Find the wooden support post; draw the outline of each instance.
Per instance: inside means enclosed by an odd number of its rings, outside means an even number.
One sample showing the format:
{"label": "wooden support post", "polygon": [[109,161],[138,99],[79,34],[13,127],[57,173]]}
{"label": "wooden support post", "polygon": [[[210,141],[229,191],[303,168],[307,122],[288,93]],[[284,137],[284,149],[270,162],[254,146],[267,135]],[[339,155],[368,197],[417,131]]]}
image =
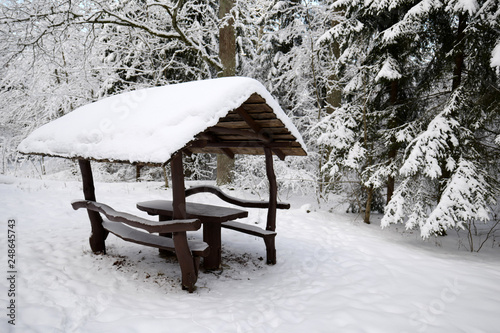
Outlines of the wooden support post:
{"label": "wooden support post", "polygon": [[276,264],[276,256],[275,239],[275,235],[271,237],[264,237],[264,243],[265,241],[267,260],[267,264],[272,265]]}
{"label": "wooden support post", "polygon": [[[99,253],[106,254],[105,244],[105,240],[109,232],[103,228],[102,223],[102,218],[98,212],[87,210],[88,214],[91,224],[91,234],[89,238],[89,241],[91,249],[94,253]],[[86,200],[96,201],[94,184],[90,160],[83,160],[79,159],[79,164],[82,176],[83,189],[85,201]]]}
{"label": "wooden support post", "polygon": [[173,232],[173,239],[175,247],[176,254],[179,264],[181,268],[182,280],[182,285],[183,289],[187,289],[190,293],[194,291],[196,280],[197,282],[197,274],[198,268],[195,264],[199,262],[199,259],[195,258],[194,259],[187,241],[186,231],[180,232]]}
{"label": "wooden support post", "polygon": [[[263,149],[265,153],[266,171],[269,183],[269,205],[267,219],[267,223],[266,230],[275,231],[276,227],[277,198],[277,183],[275,174],[273,166],[273,160],[271,148],[267,147]],[[274,240],[274,236],[273,238],[266,238],[264,239],[266,247],[267,257],[267,264],[276,264],[276,252]]]}
{"label": "wooden support post", "polygon": [[[182,152],[181,152],[172,157],[171,162],[172,189],[173,195],[173,215],[172,219],[184,219],[186,218],[184,186],[184,180],[182,158]],[[172,233],[160,233],[161,236],[172,238]],[[161,249],[158,251],[163,254],[168,254],[169,251]],[[165,220],[165,218],[160,215],[160,221]]]}
{"label": "wooden support post", "polygon": [[[182,278],[182,286],[190,292],[193,292],[197,277],[198,268],[196,265],[199,261],[199,259],[193,257],[187,242],[186,235],[186,232],[173,232],[173,239],[175,246],[177,259],[181,268]],[[171,158],[171,165],[173,205],[173,219],[186,219],[186,208],[185,193],[184,176],[182,156],[182,152],[179,152]]]}
{"label": "wooden support post", "polygon": [[182,151],[172,157],[171,162],[171,168],[173,200],[173,219],[185,219],[186,217],[185,187],[184,182],[184,175],[182,157]]}
{"label": "wooden support post", "polygon": [[275,231],[276,227],[276,221],[277,199],[277,184],[276,177],[274,172],[272,152],[269,147],[264,148],[265,156],[266,170],[267,176],[269,183],[269,206],[267,220],[267,225],[266,230]]}

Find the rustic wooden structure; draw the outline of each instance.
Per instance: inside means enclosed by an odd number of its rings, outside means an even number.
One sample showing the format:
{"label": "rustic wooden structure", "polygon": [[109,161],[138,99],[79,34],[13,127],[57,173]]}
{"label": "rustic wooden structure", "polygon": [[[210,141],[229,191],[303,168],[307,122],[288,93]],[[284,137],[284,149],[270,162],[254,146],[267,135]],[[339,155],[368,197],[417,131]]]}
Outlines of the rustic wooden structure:
{"label": "rustic wooden structure", "polygon": [[282,160],[287,156],[293,155],[298,156],[305,156],[306,152],[297,139],[276,115],[271,108],[261,96],[257,94],[253,94],[239,107],[231,111],[224,117],[219,119],[218,123],[214,126],[208,128],[203,132],[198,134],[195,140],[187,144],[183,150],[186,154],[195,153],[222,153],[231,158],[236,154],[266,155],[267,160],[272,152]]}
{"label": "rustic wooden structure", "polygon": [[[263,208],[268,208],[266,230],[235,221],[222,221],[218,228],[212,223],[206,229],[212,229],[212,232],[204,232],[204,240],[211,245],[220,244],[220,228],[226,228],[263,238],[266,247],[267,263],[276,264],[275,238],[276,234],[276,215],[277,209],[289,209],[289,204],[277,204],[277,183],[273,163],[273,153],[282,159],[289,155],[306,156],[305,151],[301,145],[280,120],[276,116],[263,98],[257,94],[252,94],[248,100],[235,110],[231,111],[214,126],[207,128],[204,132],[200,133],[180,151],[174,155],[176,162],[171,162],[172,172],[173,207],[178,209],[177,214],[174,210],[173,218],[185,218],[186,197],[201,192],[212,192],[227,202],[244,207]],[[229,197],[213,187],[184,188],[181,154],[200,153],[222,153],[233,159],[236,154],[242,154],[265,155],[266,174],[269,182],[269,202],[251,202]],[[220,267],[220,245],[210,251],[212,251],[210,256],[218,256],[214,259],[205,258],[205,268],[216,269]],[[203,221],[208,221],[210,213],[203,216],[196,216]],[[169,216],[168,211],[162,211],[161,216]]]}
{"label": "rustic wooden structure", "polygon": [[222,222],[220,227],[233,230],[258,237],[263,239],[266,247],[267,263],[270,264],[276,264],[276,259],[275,238],[277,233],[275,232],[276,214],[276,209],[289,209],[291,204],[276,202],[276,208],[272,207],[271,202],[255,201],[243,200],[229,196],[221,191],[220,189],[214,186],[197,186],[186,189],[186,197],[199,193],[207,192],[213,194],[228,203],[242,207],[251,208],[259,208],[268,209],[268,214],[267,218],[266,229],[263,229],[254,225],[250,225],[235,221]]}
{"label": "rustic wooden structure", "polygon": [[[98,232],[103,235],[102,231],[109,232],[127,241],[174,252],[179,258],[185,258],[185,260],[179,260],[182,274],[182,286],[190,292],[193,292],[198,275],[200,257],[206,257],[209,252],[208,244],[202,242],[187,240],[186,232],[201,229],[201,222],[196,219],[171,220],[162,222],[150,221],[127,213],[119,212],[104,204],[89,200],[72,201],[72,206],[75,210],[81,208],[86,208],[89,214],[96,212],[104,215],[108,218],[101,221]],[[151,233],[172,233],[172,238],[164,237],[152,234]],[[100,236],[98,239],[100,244],[104,245],[105,236]],[[142,232],[133,228],[141,228],[149,233]],[[105,248],[103,245],[102,250],[105,254]],[[96,239],[91,236],[91,242]],[[95,229],[93,224],[93,233]]]}
{"label": "rustic wooden structure", "polygon": [[[204,225],[204,239],[213,244],[220,243],[220,228],[224,227],[263,238],[266,244],[268,264],[276,263],[274,240],[276,233],[276,212],[278,208],[285,209],[290,206],[277,203],[277,183],[273,165],[273,154],[283,160],[287,155],[303,156],[307,155],[301,136],[279,106],[261,84],[249,78],[226,78],[183,84],[181,91],[173,85],[171,90],[160,90],[153,88],[135,96],[141,103],[135,103],[132,93],[112,97],[81,108],[37,130],[20,144],[21,153],[69,158],[78,160],[82,176],[85,205],[81,202],[74,206],[87,208],[92,230],[89,242],[94,253],[106,253],[105,241],[109,232],[130,241],[144,240],[143,235],[129,233],[125,236],[113,225],[103,219],[100,214],[105,214],[112,221],[111,216],[119,216],[119,223],[130,224],[129,216],[117,215],[101,204],[97,205],[90,161],[107,162],[123,162],[138,165],[163,166],[170,162],[173,194],[170,218],[177,221],[189,218],[186,209],[186,197],[205,190],[224,198],[221,192],[209,187],[185,190],[182,156],[197,153],[220,153],[232,158],[237,154],[264,155],[269,186],[269,201],[264,203],[252,203],[239,201],[233,198],[229,200],[242,206],[268,209],[266,230],[227,220],[219,222],[219,227],[213,227],[206,218],[200,220]],[[145,245],[174,249],[181,267],[183,286],[189,290],[193,290],[198,270],[197,259],[207,255],[204,249],[200,254],[193,250],[189,251],[183,236],[187,230],[178,229],[169,231],[160,228],[153,230],[161,234],[174,232],[174,244],[158,243],[157,239],[140,243]],[[190,103],[177,93],[194,90],[203,95],[206,100],[196,102],[183,110],[168,110],[168,104],[181,106]],[[201,116],[195,127],[185,121],[187,127],[179,128],[179,119],[185,117],[184,112]],[[128,139],[128,131],[134,131],[139,138],[134,141],[134,148],[121,142]],[[124,101],[140,109],[133,113],[121,108],[112,109]],[[176,146],[171,144],[171,140],[177,141],[177,132],[192,137]],[[74,133],[70,131],[57,131],[69,124],[87,133]],[[212,103],[226,98],[224,94],[229,94],[230,103]],[[123,127],[102,126],[114,120]],[[189,221],[176,224],[195,226],[198,222]],[[167,142],[169,149],[161,149],[161,142]],[[234,105],[236,100],[241,101],[233,108],[227,110],[227,105]],[[101,134],[96,141],[92,135],[82,135],[95,133]],[[208,267],[220,265],[219,258]],[[167,128],[158,128],[159,123],[166,124]],[[75,142],[75,146],[68,146],[67,142]],[[140,124],[142,131],[138,132],[136,126]],[[206,111],[209,104],[215,109]],[[92,119],[87,118],[86,114],[92,114]],[[169,130],[170,121],[175,122]],[[116,135],[110,128],[115,128]],[[176,238],[184,240],[176,242]]]}
{"label": "rustic wooden structure", "polygon": [[[243,210],[233,208],[209,205],[190,202],[186,202],[186,217],[198,219],[203,222],[203,241],[207,243],[210,248],[210,252],[208,256],[204,257],[203,268],[210,270],[219,269],[221,265],[221,224],[234,219],[243,218],[248,216],[248,212]],[[173,219],[173,201],[165,200],[155,200],[151,201],[141,202],[137,204],[137,208],[146,212],[151,215],[158,215],[161,222],[162,221]]]}

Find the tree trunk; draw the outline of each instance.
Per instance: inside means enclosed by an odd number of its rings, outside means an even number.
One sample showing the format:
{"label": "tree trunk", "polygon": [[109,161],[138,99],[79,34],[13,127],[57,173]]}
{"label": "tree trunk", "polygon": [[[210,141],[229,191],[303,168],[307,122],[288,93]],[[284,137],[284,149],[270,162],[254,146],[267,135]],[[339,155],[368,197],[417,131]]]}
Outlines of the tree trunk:
{"label": "tree trunk", "polygon": [[[330,114],[337,108],[341,106],[342,89],[341,89],[339,83],[338,85],[339,79],[336,74],[332,74],[328,79],[329,84],[336,87],[329,90],[329,91],[326,97],[327,106],[326,109],[327,113]],[[331,46],[331,54],[332,62],[337,63],[341,55],[339,43],[335,39]],[[331,25],[334,27],[340,23],[334,20]],[[342,9],[337,9],[338,12],[342,11]]]}
{"label": "tree trunk", "polygon": [[144,166],[145,165],[136,164],[136,182],[140,182],[141,172],[141,170]]}
{"label": "tree trunk", "polygon": [[223,154],[217,154],[217,175],[216,182],[218,186],[222,185],[229,184],[232,182],[233,178],[232,171],[233,173],[234,167],[234,160],[227,156]]}
{"label": "tree trunk", "polygon": [[[467,26],[467,14],[461,13],[459,17],[456,40],[454,44],[454,48],[456,52],[454,59],[454,64],[452,84],[452,90],[454,91],[460,86],[463,72],[464,70],[464,59],[465,61],[464,48],[465,30]],[[447,184],[447,180],[451,177],[451,173],[446,166],[446,161],[442,161],[441,166],[441,175],[439,185],[439,190],[438,203],[440,200],[443,192]]]}
{"label": "tree trunk", "polygon": [[[234,26],[234,22],[231,18],[225,26],[221,27],[219,31],[219,57],[222,63],[223,69],[219,74],[219,77],[235,76],[236,70],[236,39]],[[222,154],[217,154],[217,184],[220,185],[228,184],[232,182],[232,172],[234,168],[234,160],[226,155]],[[220,0],[219,14],[219,18],[222,19],[230,12],[234,5],[234,0]]]}
{"label": "tree trunk", "polygon": [[[395,187],[395,180],[393,176],[389,174],[387,181],[387,189],[386,187],[387,193],[386,200],[386,204],[390,202],[394,193]],[[396,157],[397,153],[397,149],[394,147],[389,150],[388,155],[389,161],[387,163],[392,164]]]}
{"label": "tree trunk", "polygon": [[165,185],[166,188],[170,187],[169,186],[168,176],[166,166],[162,166],[163,173]]}
{"label": "tree trunk", "polygon": [[[339,80],[338,76],[336,74],[332,74],[328,79],[329,85],[336,88],[331,88],[328,92],[325,99],[326,101],[326,106],[325,110],[328,115],[332,114],[334,110],[341,106],[342,90],[338,84]],[[329,173],[322,172],[323,161],[328,161],[331,153],[331,147],[325,146],[319,146],[320,153],[319,164],[319,181],[320,179],[319,187],[320,195],[323,191],[323,184],[329,184],[331,180]],[[335,39],[332,43],[330,50],[330,55],[332,63],[337,63],[340,56],[340,45]],[[331,24],[332,27],[335,27],[340,22],[333,20]],[[340,12],[344,9],[338,9],[335,11]]]}
{"label": "tree trunk", "polygon": [[[219,31],[219,57],[223,66],[223,70],[219,73],[219,77],[235,76],[236,67],[236,39],[233,19],[229,19],[226,25],[222,26]],[[234,0],[220,0],[219,15],[219,19],[223,19],[227,14],[229,14],[234,5]]]}
{"label": "tree trunk", "polygon": [[[393,80],[390,85],[390,102],[391,106],[395,106],[397,102],[399,89],[399,85],[397,80]],[[393,163],[396,157],[398,148],[397,143],[394,137],[392,137],[389,149],[388,156],[388,161],[389,165]],[[387,181],[387,191],[386,204],[390,201],[394,192],[395,186],[395,180],[393,176],[389,174]],[[397,127],[397,119],[394,119],[389,126],[390,129]]]}
{"label": "tree trunk", "polygon": [[[367,166],[371,166],[372,162],[372,156],[371,158],[372,150],[368,144],[368,138],[367,115],[366,104],[363,108],[363,128],[364,146],[367,152]],[[365,207],[364,223],[370,224],[371,205],[373,197],[373,186],[371,185],[367,187],[363,185],[367,193],[367,199]]]}
{"label": "tree trunk", "polygon": [[459,19],[457,35],[457,39],[455,44],[457,51],[455,58],[455,64],[453,73],[453,77],[452,88],[453,90],[457,89],[460,85],[463,71],[464,57],[464,48],[465,30],[467,23],[467,18],[466,14],[460,14]]}
{"label": "tree trunk", "polygon": [[365,222],[363,223],[370,224],[371,206],[371,205],[373,198],[373,186],[369,186],[371,187],[367,188],[367,200],[365,210],[364,221]]}

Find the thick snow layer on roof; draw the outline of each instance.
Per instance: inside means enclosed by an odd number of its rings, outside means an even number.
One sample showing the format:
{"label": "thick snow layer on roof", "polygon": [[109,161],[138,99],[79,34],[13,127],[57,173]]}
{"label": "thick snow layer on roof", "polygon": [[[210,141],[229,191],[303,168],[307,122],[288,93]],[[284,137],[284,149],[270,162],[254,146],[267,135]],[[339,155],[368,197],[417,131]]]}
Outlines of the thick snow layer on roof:
{"label": "thick snow layer on roof", "polygon": [[100,160],[108,160],[153,163],[163,163],[169,160],[172,154],[185,146],[195,135],[216,124],[220,118],[241,105],[254,93],[259,94],[273,110],[276,115],[297,139],[305,150],[305,146],[298,131],[275,100],[261,83],[253,79],[240,77],[229,77],[144,89],[109,97],[81,107],[70,113],[37,129],[21,142],[18,148],[20,152],[58,156],[68,158],[86,158]]}

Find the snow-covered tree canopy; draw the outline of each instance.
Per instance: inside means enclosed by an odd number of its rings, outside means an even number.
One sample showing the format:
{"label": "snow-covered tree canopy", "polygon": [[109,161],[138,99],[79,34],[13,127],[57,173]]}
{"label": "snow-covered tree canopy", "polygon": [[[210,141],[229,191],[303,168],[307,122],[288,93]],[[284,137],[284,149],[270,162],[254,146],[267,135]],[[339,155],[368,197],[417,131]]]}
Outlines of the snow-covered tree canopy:
{"label": "snow-covered tree canopy", "polygon": [[465,226],[472,221],[485,221],[491,218],[491,208],[499,194],[498,178],[500,103],[499,71],[497,67],[500,30],[499,3],[492,1],[338,1],[333,2],[332,10],[343,10],[346,16],[320,39],[324,43],[335,39],[342,44],[338,77],[342,77],[344,97],[342,105],[317,125],[323,132],[319,137],[319,143],[331,146],[330,158],[324,166],[332,176],[355,172],[368,193],[368,199],[374,190],[387,192],[387,204],[382,224],[405,223],[408,228],[420,227],[423,237],[443,233],[446,229]]}

